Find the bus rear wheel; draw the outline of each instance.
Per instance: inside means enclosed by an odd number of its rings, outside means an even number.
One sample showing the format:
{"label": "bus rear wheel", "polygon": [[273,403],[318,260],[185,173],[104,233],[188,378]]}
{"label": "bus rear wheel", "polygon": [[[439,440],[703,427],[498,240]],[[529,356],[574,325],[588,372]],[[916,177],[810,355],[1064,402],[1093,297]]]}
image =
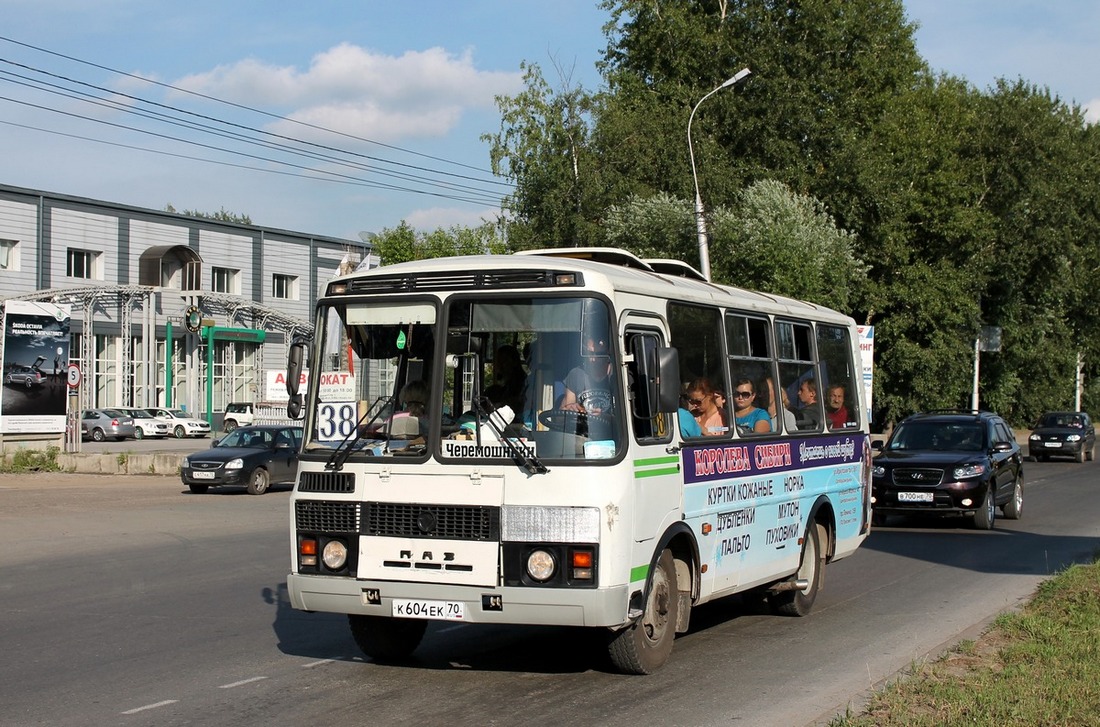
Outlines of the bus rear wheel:
{"label": "bus rear wheel", "polygon": [[635,624],[614,634],[608,648],[609,655],[616,668],[625,673],[638,674],[651,674],[664,664],[672,650],[678,621],[679,601],[675,564],[671,551],[666,549],[661,553],[651,577],[643,615]]}
{"label": "bus rear wheel", "polygon": [[769,594],[769,604],[773,612],[779,615],[796,616],[808,616],[823,582],[825,559],[825,531],[823,526],[817,523],[810,523],[803,545],[800,568],[794,578],[807,580],[807,587],[803,589],[793,589],[775,592]]}
{"label": "bus rear wheel", "polygon": [[408,657],[419,645],[425,632],[427,624],[426,620],[357,615],[351,614],[349,618],[349,624],[355,642],[366,655],[377,661],[395,661]]}

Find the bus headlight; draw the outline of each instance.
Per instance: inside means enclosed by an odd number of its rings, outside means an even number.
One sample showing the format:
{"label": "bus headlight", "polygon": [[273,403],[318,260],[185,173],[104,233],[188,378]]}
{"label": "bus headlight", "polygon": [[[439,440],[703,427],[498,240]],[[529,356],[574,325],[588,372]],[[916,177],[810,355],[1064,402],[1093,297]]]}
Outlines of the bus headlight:
{"label": "bus headlight", "polygon": [[555,562],[553,556],[546,550],[538,549],[533,551],[528,555],[526,568],[529,576],[534,580],[540,582],[544,582],[553,577],[555,570]]}
{"label": "bus headlight", "polygon": [[343,568],[347,561],[347,547],[342,541],[336,540],[330,540],[325,544],[322,554],[322,559],[326,567],[332,570],[339,570]]}

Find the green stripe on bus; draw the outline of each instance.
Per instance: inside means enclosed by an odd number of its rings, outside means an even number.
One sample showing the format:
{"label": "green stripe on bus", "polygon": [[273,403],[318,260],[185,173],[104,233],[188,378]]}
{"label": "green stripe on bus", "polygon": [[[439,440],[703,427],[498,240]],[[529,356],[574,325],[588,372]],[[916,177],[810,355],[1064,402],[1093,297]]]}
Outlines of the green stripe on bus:
{"label": "green stripe on bus", "polygon": [[632,569],[630,575],[630,582],[632,583],[640,581],[645,581],[647,577],[649,569],[649,565],[636,566]]}
{"label": "green stripe on bus", "polygon": [[650,470],[638,471],[634,473],[635,478],[642,478],[663,475],[674,475],[679,473],[679,467],[671,467],[673,468],[654,469]]}

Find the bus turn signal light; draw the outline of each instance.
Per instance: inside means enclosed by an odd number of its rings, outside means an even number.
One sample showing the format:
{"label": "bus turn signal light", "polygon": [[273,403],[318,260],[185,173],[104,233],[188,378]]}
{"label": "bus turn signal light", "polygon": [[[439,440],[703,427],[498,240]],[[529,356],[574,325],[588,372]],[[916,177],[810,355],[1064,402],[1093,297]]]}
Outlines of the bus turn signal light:
{"label": "bus turn signal light", "polygon": [[317,540],[313,538],[299,538],[299,551],[300,565],[305,566],[316,567],[318,562],[317,558],[318,548]]}

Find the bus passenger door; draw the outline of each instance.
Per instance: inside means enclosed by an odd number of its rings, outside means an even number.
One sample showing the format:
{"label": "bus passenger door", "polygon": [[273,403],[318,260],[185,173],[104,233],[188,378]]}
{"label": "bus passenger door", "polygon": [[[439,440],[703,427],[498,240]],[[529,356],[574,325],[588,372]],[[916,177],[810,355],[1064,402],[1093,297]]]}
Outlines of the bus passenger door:
{"label": "bus passenger door", "polygon": [[683,481],[679,453],[674,449],[673,420],[670,414],[660,412],[657,402],[652,400],[654,391],[653,382],[654,371],[642,359],[652,360],[657,349],[664,345],[664,334],[656,328],[654,319],[641,318],[632,322],[628,320],[624,333],[625,352],[632,357],[628,365],[627,385],[630,390],[630,463],[632,468],[634,503],[632,522],[634,541],[643,542],[656,538],[669,523],[679,519]]}

